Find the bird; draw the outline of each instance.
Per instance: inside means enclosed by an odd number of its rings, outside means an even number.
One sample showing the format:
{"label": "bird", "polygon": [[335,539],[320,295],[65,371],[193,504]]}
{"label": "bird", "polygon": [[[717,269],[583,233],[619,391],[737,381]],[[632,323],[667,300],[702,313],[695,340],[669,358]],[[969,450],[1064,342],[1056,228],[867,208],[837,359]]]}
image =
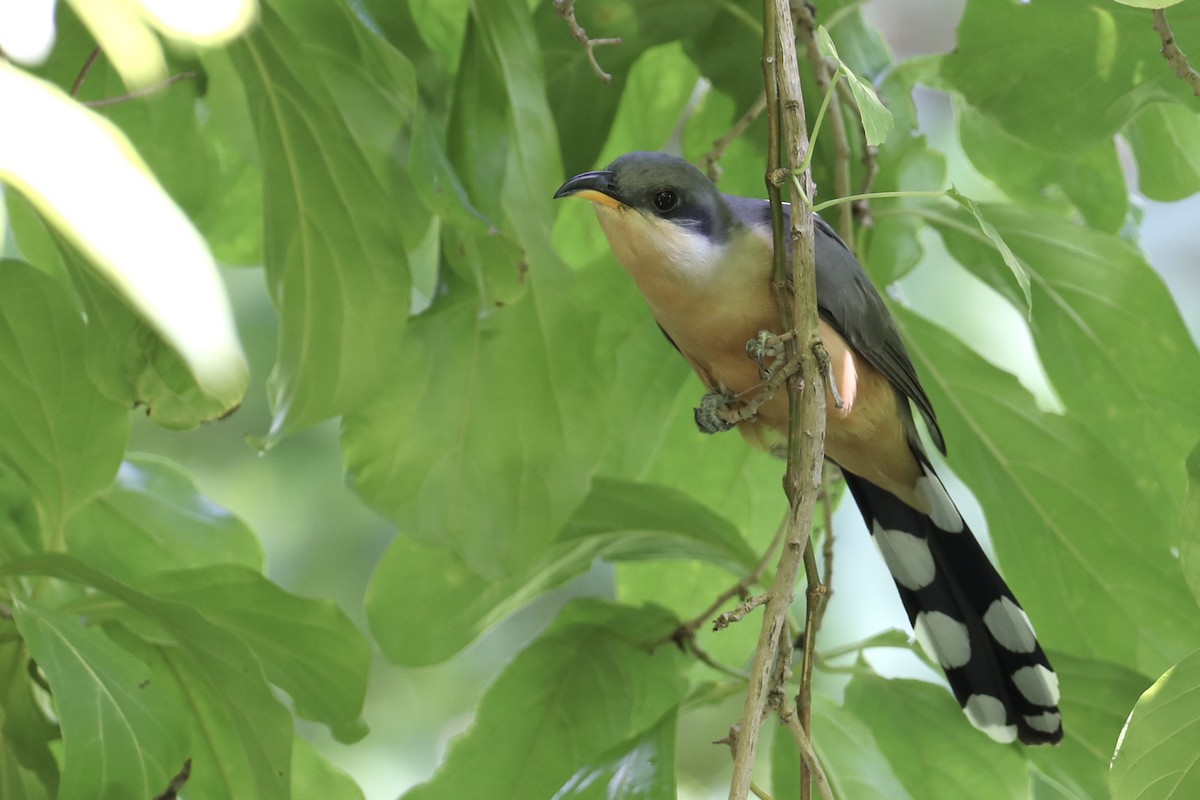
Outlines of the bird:
{"label": "bird", "polygon": [[[952,692],[972,725],[1000,743],[1057,744],[1063,737],[1059,680],[1037,639],[1029,618],[974,536],[937,474],[918,434],[912,407],[921,414],[933,445],[945,455],[946,445],[932,405],[890,312],[855,255],[824,220],[813,215],[819,333],[830,358],[825,455],[838,466],[898,590],[920,646],[942,668]],[[657,323],[713,396],[737,405],[763,389],[764,372],[747,353],[747,344],[764,332],[783,332],[772,285],[773,257],[769,201],[723,194],[705,174],[682,158],[659,152],[631,152],[617,158],[606,169],[581,173],[564,182],[553,198],[579,197],[591,202],[614,256],[636,284]],[[749,443],[777,453],[786,439],[789,406],[781,391],[736,427]],[[717,429],[703,424],[699,408],[696,420],[707,433]]]}

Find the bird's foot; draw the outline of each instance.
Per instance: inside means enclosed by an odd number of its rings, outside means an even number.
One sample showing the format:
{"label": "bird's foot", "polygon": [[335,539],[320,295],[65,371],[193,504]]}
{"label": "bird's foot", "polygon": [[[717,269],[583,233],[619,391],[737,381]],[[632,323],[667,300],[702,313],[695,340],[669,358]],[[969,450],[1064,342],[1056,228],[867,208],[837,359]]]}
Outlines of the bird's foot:
{"label": "bird's foot", "polygon": [[825,378],[826,384],[834,403],[835,408],[839,410],[845,408],[845,403],[839,391],[834,373],[832,361],[822,342],[813,343],[812,351]]}
{"label": "bird's foot", "polygon": [[731,403],[736,399],[733,395],[718,391],[710,391],[703,396],[698,407],[694,409],[695,421],[697,426],[702,433],[713,434],[727,431],[733,428],[739,420],[731,419],[736,413],[731,407]]}
{"label": "bird's foot", "polygon": [[[756,361],[760,368],[760,378],[765,381],[769,381],[777,369],[783,364],[787,349],[786,345],[796,337],[794,331],[790,331],[783,334],[777,335],[767,330],[761,330],[756,337],[746,342],[746,351],[748,356]],[[772,363],[768,364],[768,358]]]}

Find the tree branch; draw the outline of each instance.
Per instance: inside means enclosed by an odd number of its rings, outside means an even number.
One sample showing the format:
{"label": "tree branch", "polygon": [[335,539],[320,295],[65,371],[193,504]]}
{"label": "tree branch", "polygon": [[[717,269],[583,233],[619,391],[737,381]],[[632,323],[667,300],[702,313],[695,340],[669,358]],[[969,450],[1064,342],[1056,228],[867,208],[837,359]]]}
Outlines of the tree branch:
{"label": "tree branch", "polygon": [[575,0],[553,0],[553,6],[558,16],[566,22],[572,35],[583,47],[593,71],[598,78],[606,83],[611,82],[612,76],[601,68],[595,57],[594,48],[598,46],[611,45],[618,45],[622,43],[621,38],[590,38],[587,33],[577,21],[574,10]]}
{"label": "tree branch", "polygon": [[1160,37],[1162,42],[1161,53],[1173,69],[1178,77],[1188,82],[1196,96],[1200,96],[1200,72],[1191,66],[1186,56],[1176,43],[1174,34],[1168,22],[1165,9],[1160,8],[1153,11],[1153,27]]}
{"label": "tree branch", "polygon": [[[784,483],[790,506],[784,547],[772,586],[768,593],[760,637],[751,669],[739,732],[729,799],[742,800],[747,797],[758,739],[769,695],[782,691],[780,670],[775,669],[782,650],[790,652],[787,617],[805,550],[811,548],[809,537],[820,482],[825,428],[825,381],[819,362],[823,352],[817,325],[812,213],[805,199],[812,196],[811,174],[799,172],[808,146],[792,19],[788,0],[764,0],[763,69],[769,119],[767,190],[771,201],[777,297],[786,330],[797,333],[786,342],[786,361],[799,363],[798,373],[787,384],[789,398],[788,465]],[[786,182],[791,189],[790,269],[787,258],[780,187]],[[781,152],[786,151],[786,168],[781,165]]]}

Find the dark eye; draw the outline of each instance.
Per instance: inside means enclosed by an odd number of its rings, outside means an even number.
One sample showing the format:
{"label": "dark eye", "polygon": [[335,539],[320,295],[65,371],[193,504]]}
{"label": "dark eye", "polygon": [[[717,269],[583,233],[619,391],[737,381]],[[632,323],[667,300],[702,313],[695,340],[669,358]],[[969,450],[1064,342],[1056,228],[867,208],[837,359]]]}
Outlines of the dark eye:
{"label": "dark eye", "polygon": [[668,212],[674,209],[678,204],[678,196],[673,190],[665,189],[659,191],[654,195],[653,204],[659,211]]}

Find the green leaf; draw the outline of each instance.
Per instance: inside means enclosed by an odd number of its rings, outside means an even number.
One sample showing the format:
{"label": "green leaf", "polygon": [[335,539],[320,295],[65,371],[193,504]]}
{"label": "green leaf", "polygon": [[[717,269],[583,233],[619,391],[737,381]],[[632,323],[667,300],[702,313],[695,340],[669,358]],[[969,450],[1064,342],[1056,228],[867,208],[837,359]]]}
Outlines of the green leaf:
{"label": "green leaf", "polygon": [[[675,490],[598,478],[592,493],[565,523],[559,541],[547,545],[540,560],[498,578],[475,569],[452,551],[422,544],[404,535],[398,536],[380,562],[368,588],[366,604],[372,633],[389,659],[407,665],[437,664],[471,642],[476,636],[540,594],[587,570],[596,560],[699,559],[717,564],[737,575],[744,574],[758,558],[727,521]],[[423,619],[421,626],[412,626],[411,619]]]}
{"label": "green leaf", "polygon": [[959,136],[964,150],[974,167],[1010,197],[1026,206],[1065,216],[1073,205],[1093,228],[1116,234],[1125,222],[1129,209],[1128,191],[1114,140],[1105,140],[1085,150],[1063,156],[1035,148],[1008,133],[969,104],[958,102],[956,106]]}
{"label": "green leaf", "polygon": [[[868,726],[880,751],[885,755],[895,775],[913,798],[958,798],[1027,800],[1028,774],[1018,748],[1000,746],[971,727],[952,695],[943,687],[916,680],[893,680],[858,672],[846,689],[845,707]],[[815,734],[819,742],[820,728]]]}
{"label": "green leaf", "polygon": [[1025,753],[1038,771],[1046,776],[1068,797],[1090,800],[1107,796],[1109,770],[1112,754],[1131,707],[1150,682],[1145,676],[1099,658],[1085,658],[1052,651],[1050,657],[1060,681],[1062,696],[1060,704],[1064,725],[1064,740],[1055,748],[1040,747],[1027,749]]}
{"label": "green leaf", "polygon": [[[545,89],[560,137],[561,161],[574,173],[593,166],[613,128],[614,116],[623,100],[634,65],[648,49],[675,41],[691,45],[716,19],[723,21],[719,29],[726,34],[723,44],[732,45],[731,17],[722,13],[718,5],[700,0],[657,0],[653,4],[634,0],[604,0],[576,5],[577,22],[594,38],[621,38],[621,44],[597,48],[594,54],[604,70],[613,76],[612,83],[604,83],[596,77],[582,47],[571,35],[550,4],[540,4],[535,13],[536,32],[545,63]],[[647,136],[638,146],[638,150],[660,146],[664,141],[656,141],[657,113],[648,120]],[[661,76],[667,97],[674,96],[679,80],[674,70]],[[685,74],[695,70],[692,65],[679,63],[676,68]]]}
{"label": "green leaf", "polygon": [[[56,796],[60,774],[60,764],[52,749],[60,753],[61,728],[48,720],[42,705],[43,689],[35,684],[29,671],[30,655],[25,644],[16,634],[13,624],[9,620],[6,631],[8,641],[0,645],[0,732],[4,738],[0,742],[0,772],[0,797],[16,800]],[[22,793],[20,787],[28,788],[28,794]]]}
{"label": "green leaf", "polygon": [[[918,214],[901,213],[911,208],[924,206],[928,201],[923,198],[882,198],[871,201],[876,224],[862,230],[864,243],[858,248],[863,263],[877,286],[886,286],[907,274],[919,264],[924,252],[918,236],[924,225]],[[879,173],[872,187],[875,192],[919,191],[924,192],[942,190],[946,185],[946,166],[944,157],[930,147],[924,136],[896,137],[885,146],[888,156],[880,158]]]}
{"label": "green leaf", "polygon": [[592,491],[563,527],[561,538],[563,542],[600,536],[608,540],[604,555],[619,560],[664,559],[701,560],[721,565],[733,572],[752,567],[757,561],[757,556],[731,523],[681,492],[671,488],[610,479],[598,479],[593,482]]}
{"label": "green leaf", "polygon": [[152,797],[163,791],[187,758],[187,739],[181,719],[184,710],[171,702],[175,698],[160,689],[151,670],[94,628],[83,626],[79,619],[17,598],[14,607],[16,624],[51,688],[63,735],[63,773],[58,795],[61,799]]}
{"label": "green leaf", "polygon": [[1139,190],[1148,198],[1164,202],[1180,200],[1200,191],[1200,115],[1192,108],[1170,103],[1155,103],[1141,110],[1125,128],[1124,133],[1132,149],[1137,165]]}
{"label": "green leaf", "polygon": [[1196,652],[1167,670],[1139,699],[1130,716],[1113,758],[1109,781],[1113,800],[1149,800],[1196,796],[1200,791],[1200,761],[1197,757],[1200,725],[1200,652]]}
{"label": "green leaf", "polygon": [[[899,779],[878,745],[874,731],[849,709],[838,705],[820,692],[813,694],[813,744],[836,797],[858,800],[909,800],[911,796]],[[774,754],[772,760],[775,800],[799,800],[798,752],[793,738],[783,727],[776,729]],[[796,766],[793,772],[781,772],[776,765],[781,759],[789,760]]]}
{"label": "green leaf", "polygon": [[65,531],[69,551],[119,579],[128,580],[159,572],[224,563],[240,564],[258,570],[262,568],[262,548],[252,531],[240,519],[198,493],[190,477],[177,466],[158,457],[133,455],[122,464],[113,485],[70,517]]}
{"label": "green leaf", "polygon": [[893,126],[892,114],[880,101],[873,87],[858,77],[840,57],[831,37],[823,25],[819,25],[817,31],[817,43],[823,56],[837,60],[842,75],[846,78],[859,109],[868,146],[877,146],[883,143]]}
{"label": "green leaf", "polygon": [[0,457],[22,476],[48,518],[49,529],[56,533],[62,518],[110,482],[118,466],[128,432],[128,415],[124,408],[102,396],[86,374],[84,322],[63,289],[48,276],[20,262],[0,261],[0,396]]}
{"label": "green leaf", "polygon": [[552,800],[675,800],[677,796],[675,768],[676,714],[674,709],[665,715],[656,726],[606,752],[593,762],[575,772],[563,787],[553,796]]}
{"label": "green leaf", "polygon": [[1194,597],[1200,602],[1200,442],[1198,442],[1187,459],[1188,485],[1185,501],[1182,508],[1180,545],[1180,556],[1184,575]]}
{"label": "green leaf", "polygon": [[[183,357],[202,388],[232,404],[244,394],[249,374],[233,323],[229,303],[206,244],[184,214],[173,204],[123,134],[109,122],[82,107],[60,90],[4,63],[0,63],[0,104],[23,123],[0,128],[0,178],[25,195],[51,223],[88,257],[91,264]],[[45,147],[47,139],[69,129],[73,140],[70,148]],[[122,186],[122,201],[115,205],[107,193],[112,186]],[[171,252],[170,269],[162,268],[163,251]],[[91,176],[87,182],[77,180],[82,173]]]}
{"label": "green leaf", "polygon": [[[398,102],[390,89],[374,83],[365,86],[347,73],[322,72],[323,53],[358,47],[359,36],[372,36],[342,3],[330,8],[320,29],[304,22],[319,4],[289,7],[286,17],[269,5],[263,7],[260,25],[230,52],[249,99],[262,162],[264,186],[265,259],[272,296],[280,315],[279,355],[268,386],[274,416],[269,441],[356,407],[375,393],[380,382],[393,373],[392,349],[401,341],[411,300],[404,241],[397,222],[417,198],[401,196],[378,175],[373,163],[379,157],[356,138],[362,127],[332,110],[353,98],[363,107],[393,113]],[[317,38],[300,39],[290,26],[295,25]],[[333,86],[352,95],[339,98],[325,81],[327,76]],[[394,136],[403,120],[390,116]]]}
{"label": "green leaf", "polygon": [[292,785],[293,797],[322,798],[322,800],[364,800],[364,792],[351,777],[333,765],[308,740],[297,736],[292,755]]}
{"label": "green leaf", "polygon": [[[1162,525],[1148,527],[1165,533],[1182,498],[1183,478],[1181,466],[1189,448],[1200,436],[1200,420],[1193,411],[1200,406],[1200,356],[1163,281],[1135,248],[1115,237],[1015,206],[988,206],[983,210],[1030,275],[1032,296],[1031,334],[1050,380],[1071,416],[1096,433],[1131,469],[1138,489],[1152,499]],[[1020,308],[1021,299],[989,244],[958,217],[926,216],[937,227],[953,257]],[[1163,375],[1171,375],[1170,391],[1160,391]]]}
{"label": "green leaf", "polygon": [[[289,796],[291,750],[293,719],[265,681],[261,664],[243,641],[186,605],[148,595],[112,578],[71,557],[59,554],[42,554],[0,564],[0,578],[15,575],[44,575],[96,588],[123,604],[127,608],[107,609],[115,619],[144,630],[157,644],[167,637],[167,643],[152,647],[142,644],[139,656],[157,677],[169,676],[169,683],[180,697],[179,704],[189,710],[193,770],[187,789],[198,798],[236,797],[251,800],[273,800]],[[129,635],[126,650],[139,641]]]}
{"label": "green leaf", "polygon": [[1021,290],[1024,300],[1023,310],[1027,319],[1032,315],[1032,302],[1029,273],[1017,258],[996,229],[983,215],[974,201],[962,194],[953,185],[948,191],[948,195],[966,209],[974,219],[983,234],[1001,256],[1004,264],[1012,274]]}
{"label": "green leaf", "polygon": [[156,597],[189,606],[218,627],[244,641],[261,664],[267,679],[290,695],[300,716],[328,724],[340,741],[355,741],[367,733],[361,714],[370,662],[370,646],[342,611],[331,601],[302,598],[284,591],[256,571],[237,565],[219,565],[145,577],[134,585]]}
{"label": "green leaf", "polygon": [[[1019,139],[1050,152],[1071,154],[1108,140],[1148,102],[1174,98],[1186,104],[1193,100],[1185,82],[1178,79],[1158,51],[1147,14],[1103,0],[1064,0],[1052,3],[969,3],[957,31],[957,48],[942,59],[941,76],[971,104]],[[1187,43],[1200,35],[1200,6],[1186,3],[1172,13],[1171,22],[1176,38]]]}
{"label": "green leaf", "polygon": [[454,742],[435,778],[403,795],[407,799],[483,796],[497,800],[550,797],[579,769],[631,737],[653,728],[684,697],[685,683],[680,675],[687,659],[673,647],[662,647],[651,653],[640,638],[650,629],[668,630],[676,623],[668,616],[650,609],[621,608],[587,600],[571,604],[548,630],[510,663],[487,691],[478,708],[472,728]]}
{"label": "green leaf", "polygon": [[1170,548],[1175,543],[1167,530],[1156,528],[1157,512],[1137,488],[1130,467],[1073,418],[1039,412],[1031,395],[1010,375],[990,365],[946,331],[893,306],[920,375],[936,409],[949,446],[953,470],[970,486],[987,514],[991,538],[1010,584],[1033,620],[1045,647],[1107,659],[1143,671],[1156,672],[1188,651],[1200,633],[1192,601]]}

